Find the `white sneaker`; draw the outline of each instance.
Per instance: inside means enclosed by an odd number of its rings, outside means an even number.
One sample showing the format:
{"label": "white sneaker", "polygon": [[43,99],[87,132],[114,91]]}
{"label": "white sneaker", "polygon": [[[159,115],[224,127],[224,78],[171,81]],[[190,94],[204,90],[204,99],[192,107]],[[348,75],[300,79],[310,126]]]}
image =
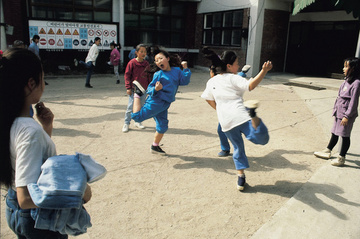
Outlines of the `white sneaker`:
{"label": "white sneaker", "polygon": [[140,128],[138,129],[143,129],[146,127],[144,126],[143,126],[141,122],[135,122],[135,127]]}
{"label": "white sneaker", "polygon": [[324,149],[324,150],[316,152],[314,152],[314,155],[317,157],[325,159],[330,159],[331,155],[331,150],[329,149]]}
{"label": "white sneaker", "polygon": [[123,129],[122,127],[122,132],[124,132],[124,133],[129,131],[129,125],[128,124],[124,124]]}
{"label": "white sneaker", "polygon": [[345,157],[339,155],[337,158],[331,160],[331,165],[336,166],[343,166],[345,163]]}
{"label": "white sneaker", "polygon": [[74,59],[74,64],[76,68],[78,65],[78,60],[76,59]]}

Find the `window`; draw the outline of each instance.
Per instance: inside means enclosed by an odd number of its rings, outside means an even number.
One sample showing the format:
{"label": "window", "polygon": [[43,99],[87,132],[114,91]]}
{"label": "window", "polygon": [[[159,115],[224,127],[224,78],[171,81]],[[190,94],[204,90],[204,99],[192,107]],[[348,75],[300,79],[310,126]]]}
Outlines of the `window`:
{"label": "window", "polygon": [[[125,45],[132,45],[140,43],[140,42],[148,44],[160,45],[166,47],[183,47],[185,44],[185,32],[186,2],[167,0],[130,0],[128,1],[124,1],[125,17]],[[138,32],[141,36],[134,38],[134,32]]]}
{"label": "window", "polygon": [[243,21],[243,10],[238,10],[236,11],[220,12],[208,14],[204,14],[203,45],[213,45],[236,46],[241,46],[241,40],[242,34],[241,36]]}
{"label": "window", "polygon": [[51,1],[41,0],[29,0],[30,17],[35,18],[45,19],[62,20],[73,20],[88,21],[107,22],[111,22],[112,18],[112,6],[113,0],[55,0]]}

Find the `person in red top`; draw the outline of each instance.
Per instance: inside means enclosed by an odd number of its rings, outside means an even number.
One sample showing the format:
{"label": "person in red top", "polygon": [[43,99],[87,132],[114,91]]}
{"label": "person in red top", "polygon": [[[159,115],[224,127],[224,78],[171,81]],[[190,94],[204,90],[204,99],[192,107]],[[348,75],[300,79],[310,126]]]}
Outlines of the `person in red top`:
{"label": "person in red top", "polygon": [[111,64],[114,68],[114,74],[115,74],[117,79],[116,84],[120,84],[119,68],[120,62],[120,54],[117,48],[116,49],[116,44],[115,42],[111,42],[110,45],[111,50],[112,50],[110,54],[110,66]]}
{"label": "person in red top", "polygon": [[[128,132],[131,119],[131,114],[133,111],[134,94],[133,83],[135,80],[140,83],[142,87],[146,90],[151,80],[150,74],[148,73],[149,67],[149,63],[145,59],[147,52],[146,45],[140,44],[136,46],[135,53],[137,57],[129,61],[126,68],[125,73],[125,85],[127,92],[126,92],[129,97],[128,105],[126,110],[125,115],[124,125],[121,132]],[[135,127],[142,129],[146,128],[139,122],[135,122]],[[146,97],[146,93],[140,99],[141,101],[141,105],[144,105]]]}

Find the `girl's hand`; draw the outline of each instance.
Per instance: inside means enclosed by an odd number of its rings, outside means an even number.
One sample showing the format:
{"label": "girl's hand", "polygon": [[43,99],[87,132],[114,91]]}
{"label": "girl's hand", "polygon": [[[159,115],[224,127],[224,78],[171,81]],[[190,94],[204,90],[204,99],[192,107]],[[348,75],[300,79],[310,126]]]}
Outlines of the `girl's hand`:
{"label": "girl's hand", "polygon": [[83,196],[84,203],[86,203],[91,199],[92,195],[91,187],[87,184],[87,186],[85,190],[85,192]]}
{"label": "girl's hand", "polygon": [[342,126],[346,126],[348,123],[348,119],[345,117],[344,116],[340,124]]}
{"label": "girl's hand", "polygon": [[158,91],[162,89],[163,87],[163,85],[159,82],[161,81],[157,81],[155,84],[155,90]]}
{"label": "girl's hand", "polygon": [[188,68],[187,63],[187,61],[182,61],[181,64],[183,68],[184,69]]}
{"label": "girl's hand", "polygon": [[128,94],[126,95],[132,95],[132,90],[131,89],[127,89],[126,93]]}
{"label": "girl's hand", "polygon": [[50,109],[46,107],[45,106],[43,102],[40,102],[35,105],[36,113],[37,118],[39,121],[43,126],[44,127],[52,125],[54,117],[54,115]]}
{"label": "girl's hand", "polygon": [[267,61],[263,64],[262,69],[267,72],[271,70],[273,66],[271,61]]}

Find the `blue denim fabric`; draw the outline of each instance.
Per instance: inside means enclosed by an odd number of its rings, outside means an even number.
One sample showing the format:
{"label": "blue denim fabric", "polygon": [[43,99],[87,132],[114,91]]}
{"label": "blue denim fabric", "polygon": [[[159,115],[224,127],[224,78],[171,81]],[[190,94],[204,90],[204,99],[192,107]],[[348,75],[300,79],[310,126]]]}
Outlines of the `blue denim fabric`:
{"label": "blue denim fabric", "polygon": [[30,209],[21,209],[18,203],[17,198],[16,192],[10,188],[6,197],[6,217],[8,225],[12,231],[16,234],[18,238],[25,239],[66,239],[69,237],[66,235],[62,235],[61,233],[48,230],[42,230],[34,228],[35,222],[31,216]]}
{"label": "blue denim fabric", "polygon": [[92,61],[90,61],[86,63],[83,61],[79,61],[79,64],[83,65],[84,67],[88,69],[86,80],[86,84],[90,84],[91,74],[92,76],[94,65],[92,63]]}
{"label": "blue denim fabric", "polygon": [[48,158],[41,167],[42,172],[38,180],[37,184],[31,184],[27,185],[31,197],[33,201],[39,208],[31,210],[31,215],[35,222],[35,228],[42,229],[57,231],[64,234],[75,235],[79,235],[86,232],[88,227],[91,227],[90,216],[82,205],[83,203],[82,198],[86,188],[87,182],[94,182],[104,177],[106,173],[106,169],[89,156],[77,153],[76,155],[59,155]]}
{"label": "blue denim fabric", "polygon": [[[131,113],[133,112],[134,92],[131,96],[130,94],[129,97],[128,105],[126,110],[124,123],[128,125],[130,124],[131,118]],[[143,106],[146,100],[147,94],[145,94],[140,97],[141,105],[142,106]]]}
{"label": "blue denim fabric", "polygon": [[220,142],[221,150],[226,151],[230,151],[230,145],[228,141],[228,139],[225,134],[222,130],[220,123],[219,122],[217,132],[219,136]]}
{"label": "blue denim fabric", "polygon": [[230,130],[225,132],[225,134],[232,143],[234,148],[233,157],[234,162],[237,170],[249,168],[249,165],[247,157],[245,153],[244,143],[243,141],[242,134],[244,134],[248,140],[256,144],[264,145],[268,143],[269,139],[269,136],[267,128],[263,122],[261,121],[259,125],[256,130],[252,126],[251,120],[248,121]]}
{"label": "blue denim fabric", "polygon": [[145,120],[153,117],[156,123],[156,131],[159,133],[164,134],[168,129],[168,108],[170,107],[171,103],[160,99],[149,96],[146,100],[145,104],[144,105],[139,112],[133,113],[131,115],[132,119],[136,122],[141,122]]}

